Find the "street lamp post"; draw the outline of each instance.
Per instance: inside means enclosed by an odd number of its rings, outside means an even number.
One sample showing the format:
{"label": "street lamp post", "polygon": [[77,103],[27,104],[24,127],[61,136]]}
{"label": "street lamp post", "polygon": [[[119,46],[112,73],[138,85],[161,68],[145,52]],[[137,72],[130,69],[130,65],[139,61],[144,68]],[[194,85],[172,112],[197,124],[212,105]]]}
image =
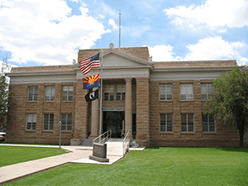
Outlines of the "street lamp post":
{"label": "street lamp post", "polygon": [[61,148],[61,121],[59,121],[60,130],[59,137],[59,148]]}

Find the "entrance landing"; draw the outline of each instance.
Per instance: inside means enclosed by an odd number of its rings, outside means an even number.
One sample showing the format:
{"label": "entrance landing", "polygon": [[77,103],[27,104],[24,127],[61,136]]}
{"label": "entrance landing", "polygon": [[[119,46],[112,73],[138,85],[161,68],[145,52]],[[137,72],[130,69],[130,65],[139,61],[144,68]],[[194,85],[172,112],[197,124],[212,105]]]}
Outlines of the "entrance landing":
{"label": "entrance landing", "polygon": [[122,138],[111,138],[106,142],[107,146],[107,156],[121,156],[125,155],[126,151],[124,149],[124,143]]}

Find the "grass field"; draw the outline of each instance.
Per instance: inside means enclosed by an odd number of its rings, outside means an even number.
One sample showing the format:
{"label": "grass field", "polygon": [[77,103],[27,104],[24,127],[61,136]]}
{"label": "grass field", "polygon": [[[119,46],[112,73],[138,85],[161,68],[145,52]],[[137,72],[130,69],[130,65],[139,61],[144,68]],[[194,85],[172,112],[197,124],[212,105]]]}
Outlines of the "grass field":
{"label": "grass field", "polygon": [[248,149],[214,148],[183,148],[161,147],[159,148],[149,148],[143,151],[132,151],[128,153],[126,157],[113,165],[72,164],[66,165],[30,176],[10,183],[7,185],[91,185],[248,185]]}
{"label": "grass field", "polygon": [[0,167],[28,161],[43,158],[58,155],[65,153],[66,153],[66,151],[62,149],[54,148],[48,148],[28,147],[24,147],[4,146],[0,146]]}

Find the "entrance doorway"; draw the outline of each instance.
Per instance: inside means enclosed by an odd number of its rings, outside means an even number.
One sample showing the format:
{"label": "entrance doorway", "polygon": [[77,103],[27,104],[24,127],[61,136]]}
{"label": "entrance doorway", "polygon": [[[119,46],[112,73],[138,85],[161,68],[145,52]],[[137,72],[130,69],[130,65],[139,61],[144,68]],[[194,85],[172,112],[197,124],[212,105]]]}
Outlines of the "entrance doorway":
{"label": "entrance doorway", "polygon": [[105,132],[109,130],[112,130],[112,134],[111,137],[114,138],[121,138],[122,127],[125,117],[125,112],[123,111],[104,111],[103,114],[103,132]]}

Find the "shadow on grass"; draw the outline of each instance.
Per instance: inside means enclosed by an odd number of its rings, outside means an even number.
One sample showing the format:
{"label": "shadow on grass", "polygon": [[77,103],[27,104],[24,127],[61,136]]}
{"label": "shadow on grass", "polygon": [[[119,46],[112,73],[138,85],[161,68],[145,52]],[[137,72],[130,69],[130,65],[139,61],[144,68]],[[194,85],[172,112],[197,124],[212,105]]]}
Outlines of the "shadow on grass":
{"label": "shadow on grass", "polygon": [[220,148],[216,148],[224,151],[235,152],[243,152],[248,153],[248,148],[244,148],[240,147],[236,148],[229,148],[224,147]]}
{"label": "shadow on grass", "polygon": [[185,148],[183,149],[190,148],[195,148],[193,149],[202,148],[212,148],[221,150],[225,151],[234,152],[243,152],[248,153],[248,149],[247,147],[241,148],[243,147],[230,148],[232,147],[171,147],[167,146],[169,147],[164,146],[166,147],[160,146],[162,147],[158,146],[152,146],[154,147],[149,147],[145,149],[159,150],[161,148],[183,148],[181,149]]}

